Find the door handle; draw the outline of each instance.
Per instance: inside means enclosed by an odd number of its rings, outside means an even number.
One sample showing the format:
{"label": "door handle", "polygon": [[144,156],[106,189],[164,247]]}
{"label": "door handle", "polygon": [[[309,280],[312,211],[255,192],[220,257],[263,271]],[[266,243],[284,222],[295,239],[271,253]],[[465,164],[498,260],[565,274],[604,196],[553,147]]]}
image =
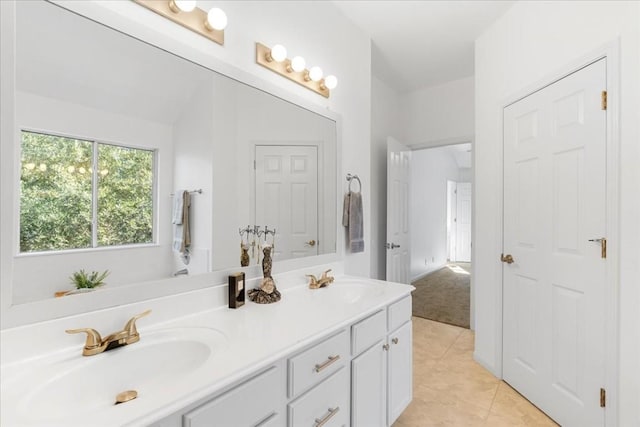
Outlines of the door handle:
{"label": "door handle", "polygon": [[505,263],[510,264],[511,264],[515,261],[514,260],[511,254],[506,254],[508,255],[501,254],[500,260]]}
{"label": "door handle", "polygon": [[603,258],[603,259],[607,257],[607,239],[603,237],[604,238],[590,239],[589,238],[589,242],[597,242],[601,244],[601,258]]}
{"label": "door handle", "polygon": [[396,245],[395,243],[386,243],[386,245],[385,245],[387,249],[391,249],[400,248],[400,245]]}
{"label": "door handle", "polygon": [[311,240],[307,242],[304,243],[307,245],[312,247],[316,245],[316,240]]}

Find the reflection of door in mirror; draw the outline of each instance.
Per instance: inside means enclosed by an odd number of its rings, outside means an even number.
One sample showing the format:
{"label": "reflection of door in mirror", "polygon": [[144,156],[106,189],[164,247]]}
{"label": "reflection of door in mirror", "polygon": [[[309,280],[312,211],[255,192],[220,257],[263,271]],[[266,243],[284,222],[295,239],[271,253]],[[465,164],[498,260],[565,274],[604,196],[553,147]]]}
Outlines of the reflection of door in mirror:
{"label": "reflection of door in mirror", "polygon": [[318,254],[318,146],[299,146],[257,145],[255,149],[255,188],[256,224],[263,224],[276,229],[276,238],[274,259],[287,259],[314,255]]}

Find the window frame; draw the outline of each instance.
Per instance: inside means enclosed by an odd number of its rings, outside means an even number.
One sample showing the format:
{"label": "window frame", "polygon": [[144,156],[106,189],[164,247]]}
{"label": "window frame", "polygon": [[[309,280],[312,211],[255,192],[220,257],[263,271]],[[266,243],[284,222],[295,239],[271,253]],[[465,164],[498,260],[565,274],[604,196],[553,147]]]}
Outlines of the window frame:
{"label": "window frame", "polygon": [[[15,185],[16,193],[15,201],[16,223],[14,229],[16,234],[15,243],[15,256],[22,257],[86,253],[100,251],[105,251],[159,246],[158,241],[158,188],[159,156],[157,147],[147,147],[120,142],[106,141],[100,138],[88,137],[68,134],[63,132],[44,130],[26,126],[17,128],[17,139],[18,143],[16,181]],[[56,137],[80,140],[92,143],[92,155],[91,164],[92,170],[91,231],[91,246],[83,248],[54,249],[23,252],[20,247],[22,193],[21,189],[22,181],[22,136],[23,132],[33,133]],[[151,187],[152,195],[152,234],[150,242],[103,246],[99,246],[97,234],[98,230],[98,173],[97,169],[98,161],[98,148],[99,144],[151,152],[152,158],[152,183]]]}

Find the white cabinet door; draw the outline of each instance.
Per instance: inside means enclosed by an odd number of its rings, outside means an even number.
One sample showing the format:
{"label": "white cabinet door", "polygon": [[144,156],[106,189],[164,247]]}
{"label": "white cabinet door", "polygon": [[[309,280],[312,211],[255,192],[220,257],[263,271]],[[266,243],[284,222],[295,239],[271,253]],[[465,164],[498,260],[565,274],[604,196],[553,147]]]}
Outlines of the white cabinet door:
{"label": "white cabinet door", "polygon": [[388,426],[392,425],[412,400],[412,323],[408,322],[388,335],[388,343],[389,347],[388,354]]}
{"label": "white cabinet door", "polygon": [[381,340],[352,361],[352,427],[373,427],[386,425],[386,401],[387,353],[384,349],[385,341]]}

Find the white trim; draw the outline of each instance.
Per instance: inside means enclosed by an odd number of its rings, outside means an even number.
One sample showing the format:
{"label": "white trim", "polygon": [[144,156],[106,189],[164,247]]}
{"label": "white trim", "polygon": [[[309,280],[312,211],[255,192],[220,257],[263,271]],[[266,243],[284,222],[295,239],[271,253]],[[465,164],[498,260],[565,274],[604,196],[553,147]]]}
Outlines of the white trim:
{"label": "white trim", "polygon": [[[606,150],[607,154],[606,175],[607,218],[606,222],[608,243],[606,282],[607,291],[605,337],[605,382],[603,386],[607,391],[607,407],[605,411],[605,426],[616,426],[619,412],[618,385],[619,367],[618,358],[619,352],[619,271],[620,233],[619,229],[620,217],[620,96],[620,39],[617,38],[586,55],[562,67],[553,73],[506,98],[502,104],[502,147],[500,163],[504,166],[504,109],[509,105],[552,84],[573,73],[601,59],[606,57],[606,89],[608,93],[608,100],[606,120],[607,129]],[[501,291],[497,293],[496,310],[501,321],[496,322],[496,336],[501,338],[496,341],[496,370],[490,369],[497,377],[502,378],[503,360],[503,294],[504,278],[501,277]],[[502,250],[504,249],[504,225],[503,216],[504,208],[504,178],[502,174],[500,185],[503,192],[503,196],[500,200],[501,225],[498,229],[501,234]],[[474,353],[474,358],[483,365],[490,366]]]}
{"label": "white trim", "polygon": [[475,139],[474,135],[464,135],[462,136],[453,137],[442,139],[434,140],[408,145],[409,148],[413,151],[423,149],[434,148],[446,146],[462,144],[469,143],[473,143]]}

